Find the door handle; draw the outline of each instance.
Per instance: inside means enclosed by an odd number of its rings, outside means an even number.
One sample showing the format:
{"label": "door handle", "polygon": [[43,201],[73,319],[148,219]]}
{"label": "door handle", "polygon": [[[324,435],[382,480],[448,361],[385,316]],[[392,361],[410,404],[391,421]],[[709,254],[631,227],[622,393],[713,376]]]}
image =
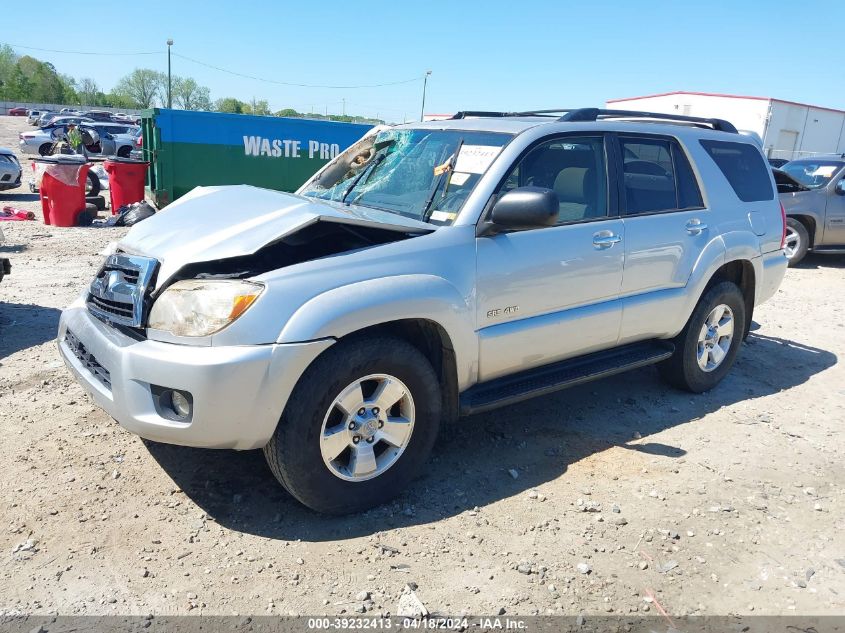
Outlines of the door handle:
{"label": "door handle", "polygon": [[610,248],[615,244],[621,241],[621,237],[608,230],[602,230],[593,234],[593,244],[596,249],[605,249]]}
{"label": "door handle", "polygon": [[687,222],[686,227],[687,232],[692,235],[698,235],[708,228],[708,226],[700,221],[698,218],[693,218]]}

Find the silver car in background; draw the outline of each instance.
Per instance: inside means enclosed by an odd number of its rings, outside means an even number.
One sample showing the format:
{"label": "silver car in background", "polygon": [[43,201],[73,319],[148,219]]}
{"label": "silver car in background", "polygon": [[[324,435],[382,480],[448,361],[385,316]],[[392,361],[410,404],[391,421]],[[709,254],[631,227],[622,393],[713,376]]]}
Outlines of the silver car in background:
{"label": "silver car in background", "polygon": [[21,182],[22,168],[16,156],[10,149],[0,147],[0,191],[17,188]]}
{"label": "silver car in background", "polygon": [[67,130],[67,124],[72,123],[78,124],[87,150],[90,154],[102,156],[113,156],[128,157],[134,145],[134,138],[132,134],[134,126],[128,124],[89,122],[84,121],[80,123],[78,118],[69,118],[60,123],[55,123],[37,131],[21,133],[19,139],[20,150],[23,154],[43,156],[49,154],[54,144],[63,138]]}

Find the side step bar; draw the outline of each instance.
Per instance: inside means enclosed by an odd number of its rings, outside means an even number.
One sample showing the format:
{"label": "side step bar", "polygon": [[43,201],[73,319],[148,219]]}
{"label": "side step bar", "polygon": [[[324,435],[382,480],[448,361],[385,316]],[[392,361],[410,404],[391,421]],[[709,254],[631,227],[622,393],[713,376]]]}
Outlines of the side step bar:
{"label": "side step bar", "polygon": [[662,361],[670,357],[674,351],[674,344],[667,341],[654,340],[632,344],[571,359],[478,384],[465,391],[460,397],[461,415],[477,413],[512,404],[525,400]]}

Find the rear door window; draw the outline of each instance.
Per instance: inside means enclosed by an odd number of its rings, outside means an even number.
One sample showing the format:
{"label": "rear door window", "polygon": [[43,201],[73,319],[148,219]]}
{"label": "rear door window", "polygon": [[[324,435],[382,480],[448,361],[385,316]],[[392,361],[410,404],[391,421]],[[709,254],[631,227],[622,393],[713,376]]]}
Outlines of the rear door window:
{"label": "rear door window", "polygon": [[627,215],[664,212],[703,207],[703,202],[699,187],[685,154],[675,140],[667,138],[621,137],[620,141],[626,210]]}
{"label": "rear door window", "polygon": [[711,140],[700,140],[701,144],[722,172],[740,200],[744,202],[752,202],[772,200],[774,195],[769,169],[757,147],[750,144]]}

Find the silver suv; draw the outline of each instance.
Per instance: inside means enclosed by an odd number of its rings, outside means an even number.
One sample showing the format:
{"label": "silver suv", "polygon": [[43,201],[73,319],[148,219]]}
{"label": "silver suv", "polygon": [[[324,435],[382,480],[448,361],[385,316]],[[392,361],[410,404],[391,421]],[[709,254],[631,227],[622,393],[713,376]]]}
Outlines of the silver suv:
{"label": "silver suv", "polygon": [[263,450],[274,475],[293,496],[315,510],[339,514],[371,507],[397,495],[422,468],[443,422],[652,363],[669,384],[697,393],[714,388],[729,371],[749,329],[753,308],[773,295],[785,274],[784,219],[771,173],[758,147],[723,120],[591,109],[521,113],[461,113],[448,120],[376,130],[327,165],[293,195],[245,186],[199,187],[126,234],[84,293],[62,313],[57,342],[67,365],[96,401],[125,428],[151,440],[200,447]]}

